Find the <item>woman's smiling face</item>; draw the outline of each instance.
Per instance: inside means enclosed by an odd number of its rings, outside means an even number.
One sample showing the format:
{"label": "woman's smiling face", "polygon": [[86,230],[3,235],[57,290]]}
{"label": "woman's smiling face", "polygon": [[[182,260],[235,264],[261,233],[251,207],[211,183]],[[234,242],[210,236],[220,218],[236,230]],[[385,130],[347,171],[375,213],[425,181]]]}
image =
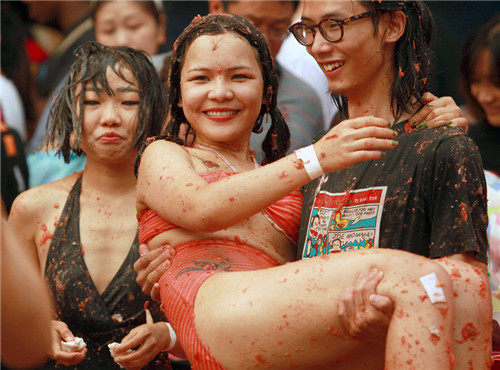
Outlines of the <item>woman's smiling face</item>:
{"label": "woman's smiling face", "polygon": [[217,35],[203,35],[194,40],[187,51],[181,73],[181,98],[178,105],[183,109],[185,116],[197,134],[197,141],[220,142],[237,142],[243,140],[249,140],[254,124],[260,112],[263,99],[263,80],[261,68],[256,51],[247,41],[233,33],[225,33]]}

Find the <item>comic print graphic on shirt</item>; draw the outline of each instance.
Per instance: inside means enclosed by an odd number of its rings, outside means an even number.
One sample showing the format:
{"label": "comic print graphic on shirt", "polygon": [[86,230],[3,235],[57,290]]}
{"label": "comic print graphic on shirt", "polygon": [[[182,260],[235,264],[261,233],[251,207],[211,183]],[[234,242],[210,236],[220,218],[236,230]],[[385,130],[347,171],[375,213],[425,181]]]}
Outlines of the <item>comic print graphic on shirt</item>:
{"label": "comic print graphic on shirt", "polygon": [[[323,199],[337,195],[341,196],[348,190],[353,194],[383,186],[386,190],[382,213],[375,228],[358,228],[358,231],[376,230],[373,242],[376,247],[399,249],[427,257],[436,258],[470,251],[480,262],[487,262],[488,243],[486,228],[488,224],[485,176],[477,146],[463,130],[452,127],[428,130],[419,130],[409,133],[405,131],[406,122],[402,121],[392,127],[398,132],[398,147],[391,149],[391,154],[377,160],[360,162],[340,171],[329,173],[306,184],[303,188],[304,200],[297,258],[301,259],[327,251],[330,246],[349,245],[343,241],[348,237],[337,227],[338,241],[323,231],[321,242],[327,249],[319,248],[309,231],[312,223],[312,216],[317,214],[320,207],[315,197],[320,194]],[[328,229],[333,220],[326,215],[336,207],[328,206],[321,213],[326,220],[322,221],[323,230]],[[346,213],[347,208],[337,213],[341,225],[344,219],[355,220],[355,216]],[[346,228],[350,232],[357,223],[351,221]]]}
{"label": "comic print graphic on shirt", "polygon": [[350,250],[371,248],[378,245],[380,233],[380,225],[387,188],[382,186],[355,190],[342,193],[332,193],[320,190],[315,199],[309,218],[309,231],[304,243],[302,259],[320,255]]}

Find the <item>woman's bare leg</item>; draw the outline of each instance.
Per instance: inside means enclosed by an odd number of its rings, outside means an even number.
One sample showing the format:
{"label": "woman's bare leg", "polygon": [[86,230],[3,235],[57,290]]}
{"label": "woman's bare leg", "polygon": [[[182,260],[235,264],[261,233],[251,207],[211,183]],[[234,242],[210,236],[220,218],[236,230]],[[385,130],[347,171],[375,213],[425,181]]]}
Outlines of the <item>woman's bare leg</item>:
{"label": "woman's bare leg", "polygon": [[486,273],[467,263],[447,258],[435,260],[442,265],[451,277],[453,286],[455,313],[453,344],[453,350],[455,357],[455,369],[487,369],[491,368],[490,357],[492,342],[492,305],[488,279]]}
{"label": "woman's bare leg", "polygon": [[[217,360],[228,369],[263,368],[288,369],[292,367],[313,369],[338,368],[383,368],[383,345],[377,348],[349,337],[337,314],[338,299],[345,287],[353,285],[359,273],[375,268],[384,272],[384,278],[377,289],[378,293],[390,297],[395,303],[395,310],[388,332],[384,366],[388,369],[420,368],[449,369],[451,364],[451,347],[453,308],[451,282],[445,270],[438,264],[428,259],[401,251],[374,249],[367,251],[349,252],[304,260],[269,269],[256,271],[219,273],[208,279],[200,288],[195,304],[195,323],[199,334]],[[431,273],[435,273],[446,298],[446,303],[431,303],[426,291],[419,279]]]}

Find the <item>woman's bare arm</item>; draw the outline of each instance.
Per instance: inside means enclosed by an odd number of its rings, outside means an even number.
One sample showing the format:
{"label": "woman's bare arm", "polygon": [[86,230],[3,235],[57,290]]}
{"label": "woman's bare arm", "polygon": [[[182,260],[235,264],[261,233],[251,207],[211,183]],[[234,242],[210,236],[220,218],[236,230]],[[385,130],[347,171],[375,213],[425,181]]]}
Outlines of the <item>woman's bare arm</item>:
{"label": "woman's bare arm", "polygon": [[51,340],[50,322],[51,314],[51,305],[38,269],[38,262],[29,257],[25,249],[21,248],[18,239],[6,222],[2,220],[1,237],[1,251],[2,255],[1,262],[1,307],[2,345],[1,352],[2,362],[9,367],[24,368],[30,368],[43,364],[50,346]]}
{"label": "woman's bare arm", "polygon": [[[229,227],[255,214],[292,191],[299,188],[310,180],[301,162],[292,154],[273,163],[253,170],[240,173],[213,183],[209,184],[196,173],[190,156],[185,149],[171,142],[160,141],[151,144],[143,154],[139,171],[138,190],[138,207],[139,213],[145,208],[150,208],[167,220],[187,230],[211,232]],[[330,172],[344,168],[359,161],[380,158],[380,149],[394,148],[394,132],[388,128],[385,121],[372,117],[344,121],[335,127],[313,146],[324,172]]]}

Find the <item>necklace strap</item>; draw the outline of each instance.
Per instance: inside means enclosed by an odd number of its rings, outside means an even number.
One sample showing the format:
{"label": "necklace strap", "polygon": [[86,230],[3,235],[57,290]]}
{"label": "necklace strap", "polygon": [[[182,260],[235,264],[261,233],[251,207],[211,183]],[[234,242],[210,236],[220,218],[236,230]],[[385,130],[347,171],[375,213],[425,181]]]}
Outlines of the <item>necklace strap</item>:
{"label": "necklace strap", "polygon": [[[212,148],[199,144],[194,143],[194,147],[206,150],[208,150],[214,153],[220,157],[233,171],[234,172],[239,172],[236,168],[223,154],[216,150]],[[256,160],[253,152],[251,152],[251,156],[255,166],[255,168],[256,168],[260,167]]]}

